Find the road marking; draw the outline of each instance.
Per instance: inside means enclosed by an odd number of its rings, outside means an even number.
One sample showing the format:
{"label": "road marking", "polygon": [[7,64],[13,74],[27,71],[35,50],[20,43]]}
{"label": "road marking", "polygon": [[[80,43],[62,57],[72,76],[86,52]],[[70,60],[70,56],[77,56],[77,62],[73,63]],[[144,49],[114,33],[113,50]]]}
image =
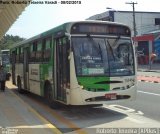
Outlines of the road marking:
{"label": "road marking", "polygon": [[130,108],[120,105],[109,105],[108,107],[114,110],[124,113],[133,113],[137,115],[143,115],[145,114],[141,111],[137,111],[134,109]]}
{"label": "road marking", "polygon": [[135,110],[124,106],[118,105],[109,105],[109,107],[122,111],[124,111],[126,113],[131,113],[135,112]]}
{"label": "road marking", "polygon": [[[108,107],[113,110],[115,110],[119,112],[121,112],[125,114],[132,113],[134,114],[143,116],[144,114],[144,113],[140,111],[136,111],[135,109],[130,108],[120,105],[109,105]],[[133,122],[140,124],[144,123],[145,122],[136,119],[128,116],[129,117],[124,118],[126,119]]]}
{"label": "road marking", "polygon": [[153,93],[149,92],[139,91],[136,92],[147,94],[151,95],[160,96],[160,94]]}

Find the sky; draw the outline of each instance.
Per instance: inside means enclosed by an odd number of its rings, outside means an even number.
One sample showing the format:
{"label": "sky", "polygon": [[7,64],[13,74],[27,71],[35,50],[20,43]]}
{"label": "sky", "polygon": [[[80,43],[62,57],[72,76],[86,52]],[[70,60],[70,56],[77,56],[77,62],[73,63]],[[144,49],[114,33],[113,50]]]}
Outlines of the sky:
{"label": "sky", "polygon": [[[43,4],[31,4],[27,7],[25,9],[15,22],[12,25],[6,34],[15,35],[17,35],[26,39],[41,33],[57,26],[66,22],[73,21],[84,20],[96,14],[102,13],[108,10],[107,7],[114,9],[112,10],[128,11],[132,11],[133,7],[129,4],[126,4],[126,2],[138,2],[135,6],[135,11],[159,12],[160,12],[160,0],[132,0],[134,1],[126,0],[75,0],[81,3],[79,4],[61,4],[61,0],[34,0],[32,1],[39,2],[43,2]],[[45,1],[53,1],[58,3],[56,4],[45,4]]]}

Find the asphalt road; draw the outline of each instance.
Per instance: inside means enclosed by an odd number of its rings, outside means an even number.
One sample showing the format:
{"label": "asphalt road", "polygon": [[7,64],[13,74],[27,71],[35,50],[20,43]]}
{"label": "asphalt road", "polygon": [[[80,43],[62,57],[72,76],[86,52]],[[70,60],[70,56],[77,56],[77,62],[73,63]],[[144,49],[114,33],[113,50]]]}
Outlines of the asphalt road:
{"label": "asphalt road", "polygon": [[131,102],[123,102],[119,103],[120,106],[124,106],[135,110],[136,111],[140,113],[144,116],[150,118],[154,120],[160,121],[160,83],[141,82],[138,82],[138,84],[137,99],[135,101]]}
{"label": "asphalt road", "polygon": [[[48,107],[43,99],[35,95],[26,93],[27,94],[18,94],[16,90],[13,91],[33,108],[43,117],[50,122],[50,123],[55,125],[62,133],[66,133],[69,134],[75,132],[73,131],[77,131],[76,133],[80,134],[85,133],[92,134],[97,132],[97,129],[88,129],[91,128],[127,128],[125,127],[132,128],[145,128],[143,127],[152,128],[159,128],[160,124],[160,103],[159,105],[160,99],[160,84],[154,83],[138,82],[138,90],[137,97],[136,101],[130,102],[123,102],[116,104],[107,105],[107,104],[102,107],[94,108],[69,108],[62,107],[59,109],[52,109]],[[92,132],[89,131],[94,131]]]}

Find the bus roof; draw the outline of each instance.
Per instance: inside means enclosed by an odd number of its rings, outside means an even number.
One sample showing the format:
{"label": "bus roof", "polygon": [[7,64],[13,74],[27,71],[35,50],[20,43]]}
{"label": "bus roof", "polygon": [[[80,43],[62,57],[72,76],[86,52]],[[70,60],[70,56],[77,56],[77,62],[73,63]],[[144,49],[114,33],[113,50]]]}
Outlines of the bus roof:
{"label": "bus roof", "polygon": [[77,23],[88,23],[103,24],[108,24],[117,25],[121,25],[126,27],[130,29],[127,25],[120,23],[107,21],[93,20],[86,20],[82,21],[78,21],[68,22],[60,25],[44,32],[30,38],[23,41],[19,42],[13,45],[15,46],[11,47],[14,48],[21,45],[33,42],[34,41],[39,39],[40,38],[44,38],[48,36],[49,38],[49,36],[54,34],[60,31],[69,32],[70,32],[70,28],[73,27],[71,26]]}

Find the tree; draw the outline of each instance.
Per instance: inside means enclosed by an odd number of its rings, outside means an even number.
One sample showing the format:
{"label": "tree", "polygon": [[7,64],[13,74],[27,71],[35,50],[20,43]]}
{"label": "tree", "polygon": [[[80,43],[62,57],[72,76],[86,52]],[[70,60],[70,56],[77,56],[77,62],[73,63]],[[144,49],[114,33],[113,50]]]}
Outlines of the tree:
{"label": "tree", "polygon": [[15,44],[21,41],[25,40],[25,38],[22,38],[18,36],[16,36],[5,34],[7,35],[4,35],[2,39],[0,41],[0,47],[1,51],[3,49],[9,49]]}

